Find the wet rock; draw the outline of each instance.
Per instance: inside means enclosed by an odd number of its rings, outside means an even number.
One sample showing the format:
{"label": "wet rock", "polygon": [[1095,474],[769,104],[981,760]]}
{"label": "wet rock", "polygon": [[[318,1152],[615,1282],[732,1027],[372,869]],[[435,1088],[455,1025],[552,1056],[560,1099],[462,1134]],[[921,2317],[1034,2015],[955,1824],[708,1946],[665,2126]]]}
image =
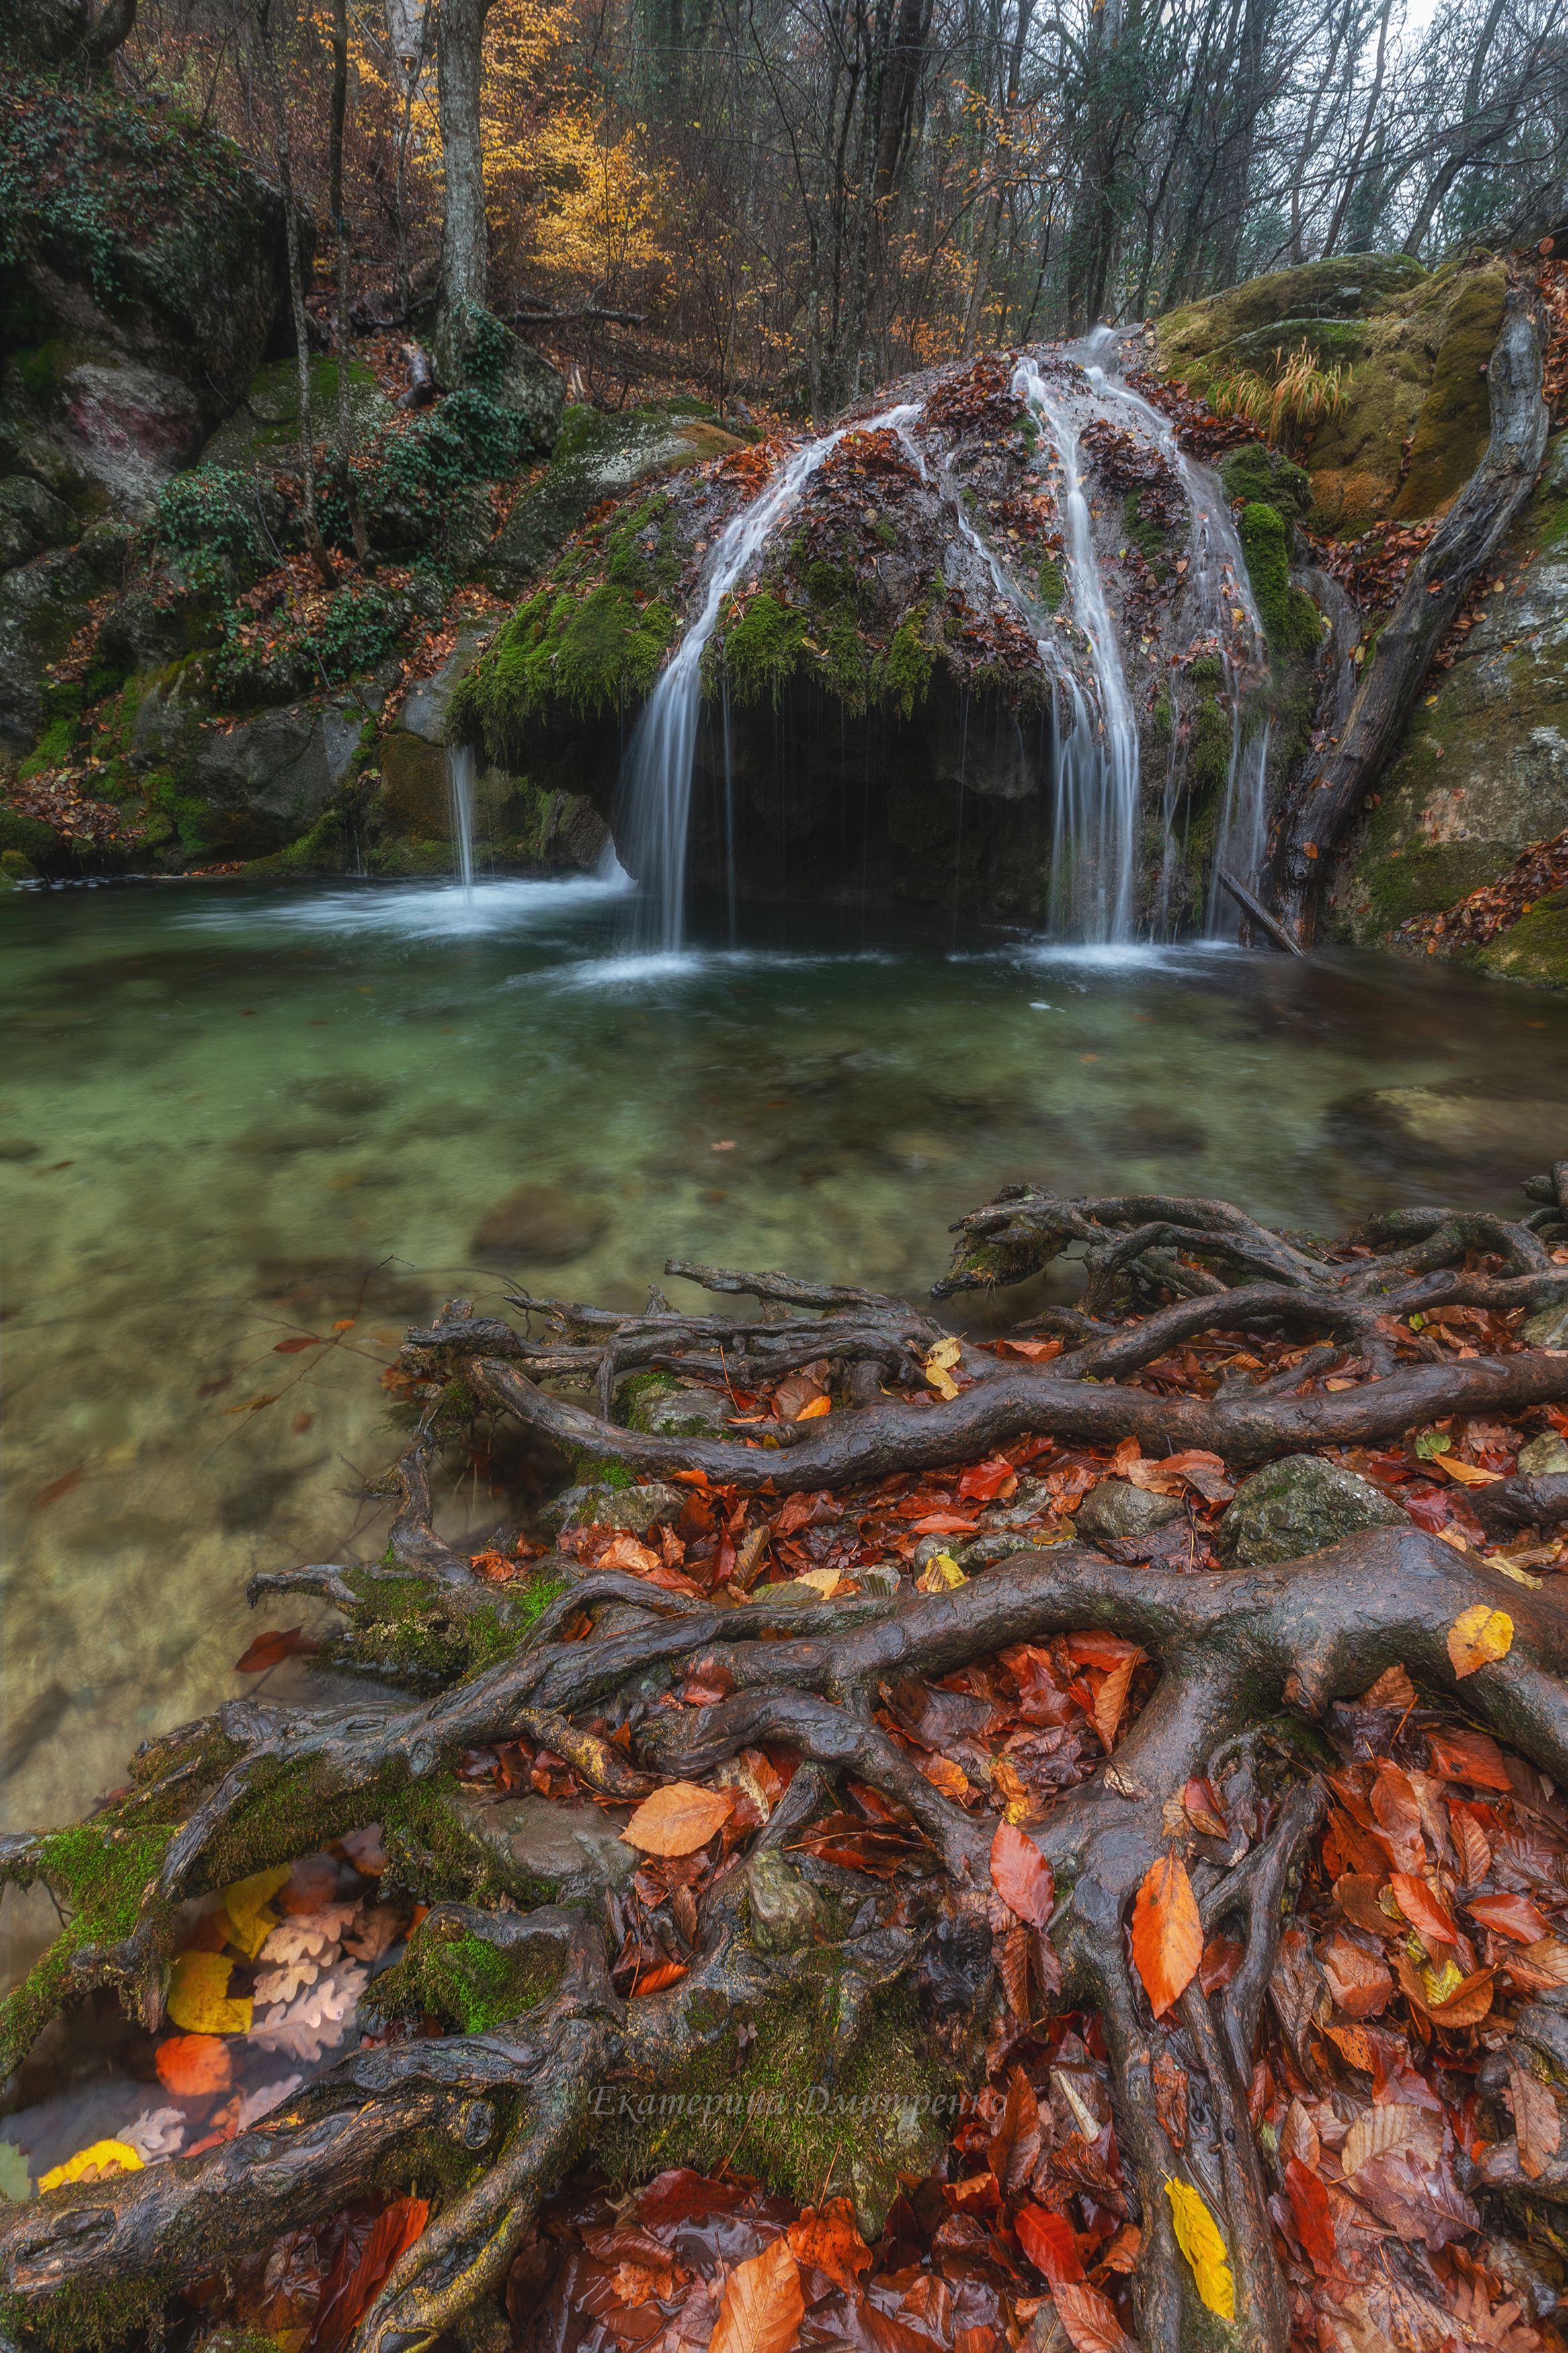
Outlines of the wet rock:
{"label": "wet rock", "polygon": [[76,550],[58,550],[0,574],[0,745],[23,753],[31,750],[45,724],[48,664],[58,660],[89,617],[87,607],[97,586],[92,572]]}
{"label": "wet rock", "polygon": [[1075,1525],[1079,1535],[1113,1541],[1133,1539],[1184,1516],[1185,1508],[1181,1499],[1140,1489],[1122,1480],[1107,1479],[1089,1490],[1074,1510]]}
{"label": "wet rock", "polygon": [[191,790],[205,805],[201,828],[207,849],[256,858],[292,844],[327,812],[354,754],[368,712],[360,696],[344,693],[321,705],[303,704],[267,712],[208,740],[193,765]]}
{"label": "wet rock", "polygon": [[727,1422],[734,1409],[725,1392],[694,1383],[665,1382],[655,1378],[637,1387],[626,1414],[626,1426],[646,1434],[670,1436],[721,1436],[727,1434]]}
{"label": "wet rock", "polygon": [[462,1791],[454,1802],[469,1832],[495,1848],[511,1879],[554,1893],[543,1900],[597,1905],[606,1889],[620,1889],[630,1880],[639,1860],[635,1850],[621,1841],[618,1824],[590,1802],[559,1802],[533,1793],[520,1799],[497,1799]]}
{"label": "wet rock", "polygon": [[622,1529],[642,1537],[655,1523],[669,1525],[680,1515],[687,1499],[679,1489],[658,1482],[631,1488],[594,1482],[568,1487],[542,1514],[546,1527],[604,1525]]}
{"label": "wet rock", "polygon": [[27,475],[15,475],[0,480],[0,569],[23,563],[45,549],[66,544],[78,536],[75,519],[68,505],[42,484]]}
{"label": "wet rock", "polygon": [[427,745],[444,749],[447,742],[447,712],[453,688],[471,667],[489,632],[475,628],[458,631],[452,651],[436,671],[414,683],[405,697],[398,714],[398,726]]}
{"label": "wet rock", "polygon": [[542,1266],[564,1263],[584,1255],[601,1237],[610,1220],[607,1208],[587,1196],[547,1184],[523,1184],[489,1211],[474,1233],[471,1247],[476,1258]]}
{"label": "wet rock", "polygon": [[[238,407],[210,437],[201,451],[201,463],[224,465],[247,474],[297,449],[300,411],[298,360],[290,357],[268,363],[252,374]],[[371,368],[353,361],[349,367],[350,428],[356,443],[363,443],[395,417],[393,403],[379,390]],[[319,435],[325,428],[335,432],[338,409],[337,359],[315,356],[310,364],[313,427]]]}
{"label": "wet rock", "polygon": [[[1540,1310],[1527,1318],[1521,1329],[1521,1337],[1531,1345],[1551,1349],[1568,1349],[1568,1303]],[[1525,1455],[1538,1449],[1559,1449],[1568,1455],[1561,1439],[1554,1437],[1534,1440],[1520,1455],[1521,1469],[1530,1468],[1533,1472],[1568,1470],[1568,1460],[1526,1465]]]}
{"label": "wet rock", "polygon": [[673,474],[744,446],[708,417],[645,411],[613,417],[575,406],[568,409],[543,481],[520,497],[489,550],[484,575],[489,586],[503,594],[520,594],[556,560],[563,542],[600,501],[624,492],[637,483]]}
{"label": "wet rock", "polygon": [[448,388],[473,384],[523,419],[528,446],[537,452],[550,451],[562,430],[566,380],[549,360],[489,313],[476,321],[459,311],[442,316],[431,342],[431,355],[438,382]]}
{"label": "wet rock", "polygon": [[1368,1481],[1315,1455],[1296,1455],[1268,1465],[1242,1482],[1220,1522],[1216,1547],[1227,1567],[1258,1567],[1293,1560],[1332,1545],[1363,1529],[1408,1525],[1405,1512]]}
{"label": "wet rock", "polygon": [[780,1853],[766,1852],[754,1857],[746,1867],[747,1891],[752,1943],[763,1952],[778,1954],[792,1951],[816,1941],[818,1930],[826,1931],[826,1911],[816,1894]]}

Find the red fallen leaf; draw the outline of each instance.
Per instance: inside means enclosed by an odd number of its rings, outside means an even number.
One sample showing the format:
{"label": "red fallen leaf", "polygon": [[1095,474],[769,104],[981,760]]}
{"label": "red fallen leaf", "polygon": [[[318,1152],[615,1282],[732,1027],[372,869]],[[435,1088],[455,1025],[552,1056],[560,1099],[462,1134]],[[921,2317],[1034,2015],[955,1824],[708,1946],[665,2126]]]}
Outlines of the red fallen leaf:
{"label": "red fallen leaf", "polygon": [[752,2185],[747,2181],[709,2179],[684,2167],[662,2172],[640,2192],[637,2201],[637,2214],[643,2227],[653,2232],[732,2211],[749,2197]]}
{"label": "red fallen leaf", "polygon": [[277,1665],[290,1656],[315,1654],[322,1646],[319,1641],[305,1635],[300,1628],[267,1631],[257,1638],[235,1664],[234,1672],[258,1673]]}
{"label": "red fallen leaf", "polygon": [[1097,2288],[1086,2284],[1061,2282],[1053,2286],[1053,2296],[1057,2316],[1076,2353],[1136,2353],[1135,2348],[1121,2327],[1113,2306]]}
{"label": "red fallen leaf", "polygon": [[1135,1901],[1131,1927],[1131,1955],[1156,2019],[1172,2008],[1200,1967],[1204,1942],[1197,1906],[1184,1866],[1173,1851],[1157,1858],[1144,1876]]}
{"label": "red fallen leaf", "polygon": [[86,1465],[79,1465],[47,1484],[34,1496],[31,1506],[35,1511],[44,1509],[73,1490],[86,1477]]}
{"label": "red fallen leaf", "polygon": [[292,1355],[316,1345],[326,1345],[325,1341],[314,1336],[298,1336],[274,1345],[273,1354]]}
{"label": "red fallen leaf", "polygon": [[1068,1659],[1076,1665],[1089,1665],[1109,1671],[1117,1668],[1130,1659],[1136,1661],[1142,1654],[1141,1646],[1125,1638],[1090,1631],[1084,1633],[1069,1633],[1066,1640]]}
{"label": "red fallen leaf", "polygon": [[[1452,1946],[1456,1942],[1458,1931],[1449,1914],[1423,1881],[1405,1872],[1395,1871],[1391,1873],[1390,1883],[1400,1909],[1427,1944]],[[1522,1941],[1535,1941],[1533,1934]]]}
{"label": "red fallen leaf", "polygon": [[1004,1901],[1019,1919],[1042,1930],[1048,1927],[1054,1906],[1054,1874],[1034,1841],[1014,1825],[1005,1821],[998,1826],[992,1841],[990,1862],[993,1883]]}
{"label": "red fallen leaf", "polygon": [[952,1512],[936,1512],[914,1520],[911,1525],[914,1534],[942,1534],[972,1533],[974,1525],[973,1518]]}
{"label": "red fallen leaf", "polygon": [[1285,2168],[1285,2183],[1299,2239],[1315,2271],[1323,2278],[1339,2269],[1335,2235],[1326,2190],[1321,2179],[1299,2158],[1291,2157]]}
{"label": "red fallen leaf", "polygon": [[1000,2211],[1001,2193],[996,2176],[989,2170],[956,2181],[941,2185],[942,2199],[956,2211],[979,2217]]}
{"label": "red fallen leaf", "polygon": [[428,2201],[406,2197],[394,2201],[374,2222],[356,2263],[336,2295],[323,2298],[310,2340],[313,2353],[331,2353],[346,2343],[402,2254],[421,2234],[428,2215]]}
{"label": "red fallen leaf", "polygon": [[1459,1781],[1508,1792],[1511,1788],[1499,1746],[1488,1735],[1477,1731],[1449,1729],[1426,1733],[1430,1773],[1439,1779]]}
{"label": "red fallen leaf", "polygon": [[1207,1995],[1221,1989],[1232,1980],[1245,1957],[1245,1948],[1239,1940],[1221,1936],[1210,1940],[1205,1947],[1200,1963],[1199,1977],[1203,1992]]}
{"label": "red fallen leaf", "polygon": [[994,1500],[1009,1481],[1016,1481],[1016,1473],[1011,1462],[999,1459],[989,1459],[964,1470],[960,1478],[957,1490],[958,1496],[973,1498],[985,1502]]}
{"label": "red fallen leaf", "polygon": [[631,1989],[633,1996],[638,1997],[658,1992],[678,1982],[689,1973],[689,1965],[671,1960],[664,1963],[637,1979]]}
{"label": "red fallen leaf", "polygon": [[1085,2275],[1069,2224],[1061,2214],[1029,2204],[1019,2211],[1015,2226],[1020,2247],[1026,2258],[1044,2277],[1054,2284],[1081,2281]]}
{"label": "red fallen leaf", "polygon": [[1005,2195],[1010,2199],[1020,2194],[1029,2181],[1038,2158],[1042,2133],[1037,2098],[1021,2068],[1012,2069],[1004,2113],[986,2149],[987,2161]]}
{"label": "red fallen leaf", "polygon": [[853,2204],[847,2198],[826,2200],[820,2212],[808,2207],[786,2232],[788,2242],[798,2262],[815,2266],[854,2299],[858,2294],[858,2274],[868,2267],[873,2257],[857,2228]]}
{"label": "red fallen leaf", "polygon": [[1468,1899],[1464,1908],[1485,1927],[1522,1944],[1532,1944],[1550,1932],[1550,1924],[1532,1901],[1521,1894],[1496,1894]]}

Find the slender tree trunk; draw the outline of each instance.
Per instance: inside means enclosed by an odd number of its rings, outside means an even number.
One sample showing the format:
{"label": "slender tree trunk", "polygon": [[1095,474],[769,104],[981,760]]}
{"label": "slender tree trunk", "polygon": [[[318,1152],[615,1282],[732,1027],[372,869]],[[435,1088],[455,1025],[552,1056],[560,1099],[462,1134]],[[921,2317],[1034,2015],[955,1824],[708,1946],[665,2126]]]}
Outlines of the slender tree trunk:
{"label": "slender tree trunk", "polygon": [[268,0],[262,0],[256,16],[259,49],[273,111],[275,152],[284,207],[292,313],[297,346],[302,496],[302,529],[308,549],[325,586],[335,588],[338,577],[320,530],[315,503],[313,422],[310,373],[309,322],[305,302],[298,216],[293,189],[287,103],[272,43]]}
{"label": "slender tree trunk", "polygon": [[1373,86],[1356,147],[1347,167],[1341,195],[1323,246],[1321,259],[1331,255],[1359,177],[1363,161],[1381,97],[1384,74],[1387,35],[1393,0],[1384,0],[1379,24],[1379,37]]}
{"label": "slender tree trunk", "polygon": [[369,559],[369,543],[363,509],[350,466],[352,434],[350,394],[349,248],[342,190],[343,136],[346,111],[348,41],[347,0],[333,0],[332,37],[333,75],[331,114],[329,199],[336,242],[337,445],[333,468],[349,516],[356,561],[363,566]]}
{"label": "slender tree trunk", "polygon": [[480,104],[483,72],[482,39],[490,0],[441,0],[437,37],[440,125],[445,173],[445,208],[439,287],[439,311],[443,320],[458,317],[468,305],[483,311],[488,300],[488,237],[485,206]]}

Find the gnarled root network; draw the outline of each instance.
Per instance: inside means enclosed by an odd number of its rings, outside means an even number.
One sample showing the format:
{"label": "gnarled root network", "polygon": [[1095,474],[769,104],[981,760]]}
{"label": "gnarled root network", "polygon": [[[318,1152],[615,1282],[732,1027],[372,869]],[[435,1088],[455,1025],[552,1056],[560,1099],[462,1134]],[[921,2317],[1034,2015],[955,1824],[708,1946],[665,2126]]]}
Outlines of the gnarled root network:
{"label": "gnarled root network", "polygon": [[[516,1968],[516,2008],[479,2031],[361,2047],[239,2138],[142,2171],[71,2184],[0,2211],[0,2279],[15,2325],[52,2341],[99,2295],[142,2282],[156,2299],[360,2197],[438,2182],[433,2221],[400,2260],[359,2327],[355,2353],[418,2353],[501,2284],[542,2199],[594,2142],[596,2091],[608,2081],[677,2092],[693,2066],[830,1967],[837,1993],[831,2034],[847,2057],[891,1988],[919,1996],[934,2038],[972,2081],[1024,2033],[1031,1974],[1058,2005],[1100,2015],[1129,2208],[1143,2231],[1132,2295],[1143,2353],[1215,2340],[1175,2237],[1170,2184],[1194,2188],[1219,2225],[1236,2288],[1236,2342],[1287,2353],[1291,2316],[1268,2209],[1280,2168],[1254,2135],[1247,2105],[1263,2004],[1324,1793],[1316,1723],[1394,1667],[1561,1784],[1568,1784],[1568,1612],[1468,1548],[1409,1526],[1376,1528],[1289,1564],[1188,1574],[1070,1542],[1016,1553],[950,1588],[801,1603],[668,1590],[633,1574],[561,1561],[571,1581],[500,1661],[431,1698],[317,1715],[242,1701],[152,1746],[97,1834],[156,1857],[146,1884],[70,1957],[56,1998],[115,1982],[155,2021],[177,1905],[376,1819],[395,1823],[405,1873],[471,1880],[466,1901],[435,1901],[419,1936],[477,1939]],[[736,1493],[829,1488],[982,1455],[1025,1433],[1210,1451],[1238,1466],[1304,1446],[1390,1438],[1443,1418],[1510,1411],[1568,1395],[1568,1358],[1538,1350],[1458,1358],[1409,1322],[1446,1304],[1510,1314],[1568,1300],[1561,1168],[1533,1223],[1421,1209],[1327,1250],[1273,1235],[1223,1204],[1133,1198],[1070,1203],[1020,1188],[963,1222],[951,1292],[1031,1273],[1076,1241],[1089,1252],[1084,1303],[1039,1317],[1063,1342],[1047,1364],[1018,1364],[964,1344],[936,1403],[922,1370],[941,1334],[930,1315],[875,1293],[680,1266],[708,1287],[762,1298],[770,1312],[744,1324],[675,1314],[656,1294],[641,1318],[557,1306],[543,1345],[456,1306],[408,1345],[416,1377],[452,1377],[594,1464],[699,1475]],[[652,1994],[616,1989],[616,1905],[520,1907],[483,1857],[437,1820],[462,1752],[526,1736],[611,1800],[712,1775],[743,1750],[783,1742],[803,1761],[763,1829],[710,1879],[679,1945],[686,1973]],[[1114,1630],[1153,1662],[1159,1683],[1115,1751],[1027,1830],[1055,1877],[1047,1943],[1014,1913],[992,1876],[996,1820],[946,1796],[879,1719],[879,1696],[901,1677],[944,1677],[1000,1651],[1084,1629]],[[846,1778],[886,1799],[932,1858],[924,1903],[871,1904],[826,1950],[772,1952],[753,1931],[752,1863],[793,1845]],[[646,1436],[611,1419],[617,1382],[651,1366],[752,1391],[826,1358],[843,1403],[829,1414],[769,1430],[778,1441]],[[1129,1953],[1128,1918],[1152,1863],[1182,1857],[1204,1922],[1240,1946],[1229,1981],[1206,1994],[1196,1977],[1158,2021]],[[1287,1373],[1193,1398],[1137,1385],[1170,1350],[1211,1331],[1285,1333],[1309,1349]],[[494,1593],[431,1529],[426,1430],[405,1458],[395,1573],[427,1581],[434,1612],[493,1606]],[[1181,1806],[1184,1788],[1243,1772],[1262,1836],[1220,1840]],[[1471,1610],[1508,1614],[1507,1652],[1458,1679],[1448,1632]],[[1562,1518],[1565,1481],[1499,1481],[1498,1525]],[[363,1573],[320,1564],[258,1588],[306,1585],[351,1611],[364,1605]],[[0,1857],[5,1876],[62,1886],[50,1839],[12,1838]],[[1159,2095],[1160,2067],[1174,2057],[1205,2125],[1173,2137]],[[1347,1368],[1347,1387],[1293,1393],[1328,1361]],[[597,1414],[553,1395],[544,1380],[590,1387]]]}

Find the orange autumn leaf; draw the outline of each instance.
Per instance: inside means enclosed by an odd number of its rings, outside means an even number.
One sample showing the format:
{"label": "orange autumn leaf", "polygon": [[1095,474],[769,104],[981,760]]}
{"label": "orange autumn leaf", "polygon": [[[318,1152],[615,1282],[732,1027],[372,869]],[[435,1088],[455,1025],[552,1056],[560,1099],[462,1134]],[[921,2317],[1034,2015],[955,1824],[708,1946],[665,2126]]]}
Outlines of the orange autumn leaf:
{"label": "orange autumn leaf", "polygon": [[826,1416],[831,1411],[830,1399],[824,1394],[809,1399],[800,1409],[795,1418],[798,1422]]}
{"label": "orange autumn leaf", "polygon": [[992,1841],[990,1864],[993,1884],[1009,1908],[1021,1920],[1042,1930],[1048,1926],[1054,1905],[1054,1875],[1034,1841],[1013,1824],[1005,1821],[998,1826]]}
{"label": "orange autumn leaf", "polygon": [[805,2301],[799,2280],[799,2265],[786,2238],[780,2237],[753,2258],[737,2266],[728,2281],[709,2353],[789,2353],[805,2316]]}
{"label": "orange autumn leaf", "polygon": [[737,1790],[709,1790],[689,1782],[676,1782],[653,1792],[637,1810],[621,1836],[623,1841],[646,1852],[668,1858],[689,1855],[704,1846],[728,1819],[737,1801]]}
{"label": "orange autumn leaf", "polygon": [[1083,2280],[1084,2273],[1070,2225],[1060,2213],[1029,2204],[1020,2210],[1014,2222],[1019,2244],[1027,2261],[1048,2281],[1054,2284]]}
{"label": "orange autumn leaf", "polygon": [[819,2212],[808,2207],[786,2233],[787,2242],[798,2262],[815,2266],[853,2298],[857,2296],[858,2274],[871,2264],[871,2252],[858,2231],[852,2201],[847,2199],[827,2200]]}
{"label": "orange autumn leaf", "polygon": [[1508,1613],[1479,1603],[1460,1614],[1448,1630],[1447,1644],[1456,1677],[1463,1678],[1504,1657],[1512,1644],[1513,1624]]}
{"label": "orange autumn leaf", "polygon": [[257,1637],[235,1665],[234,1672],[258,1673],[276,1666],[289,1656],[315,1654],[321,1647],[320,1641],[306,1635],[301,1628],[269,1630]]}
{"label": "orange autumn leaf", "polygon": [[1093,1712],[1094,1724],[1108,1755],[1114,1748],[1117,1732],[1125,1708],[1131,1680],[1142,1654],[1137,1651],[1108,1672],[1095,1698]]}
{"label": "orange autumn leaf", "polygon": [[1457,1941],[1458,1928],[1446,1909],[1422,1879],[1396,1870],[1391,1873],[1390,1883],[1400,1910],[1428,1946],[1435,1943],[1450,1947]]}
{"label": "orange autumn leaf", "polygon": [[1087,2283],[1057,2283],[1052,2293],[1057,2316],[1076,2353],[1137,2353],[1137,2348],[1122,2329],[1113,2306],[1101,2292]]}
{"label": "orange autumn leaf", "polygon": [[631,1989],[633,1996],[641,1997],[661,1991],[679,1981],[689,1973],[689,1965],[674,1960],[667,1960],[637,1978]]}
{"label": "orange autumn leaf", "polygon": [[1131,1930],[1132,1957],[1156,2018],[1172,2008],[1198,1970],[1202,1957],[1204,1938],[1196,1903],[1184,1863],[1173,1852],[1167,1852],[1152,1863],[1140,1886],[1133,1909]]}
{"label": "orange autumn leaf", "polygon": [[229,2045],[218,2036],[204,2034],[174,2035],[159,2045],[155,2056],[157,2077],[165,2088],[176,2096],[199,2097],[228,2091],[232,2082],[232,2058]]}

